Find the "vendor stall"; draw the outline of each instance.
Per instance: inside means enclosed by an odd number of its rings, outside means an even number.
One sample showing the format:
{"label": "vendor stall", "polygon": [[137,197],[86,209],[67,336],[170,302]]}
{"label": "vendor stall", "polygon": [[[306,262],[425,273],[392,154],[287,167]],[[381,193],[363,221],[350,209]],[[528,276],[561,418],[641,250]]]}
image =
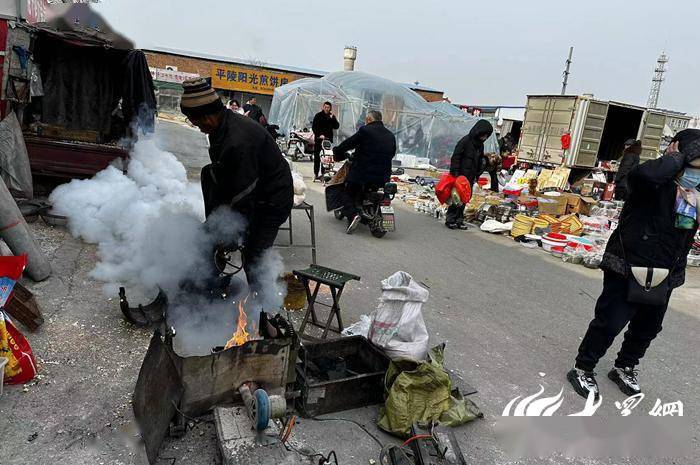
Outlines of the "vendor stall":
{"label": "vendor stall", "polygon": [[155,112],[155,99],[151,77],[143,52],[133,49],[133,43],[108,28],[94,28],[71,22],[60,16],[50,22],[37,24],[13,23],[9,29],[5,44],[5,73],[3,77],[1,98],[6,104],[6,111],[16,113],[21,124],[33,173],[62,177],[88,177],[103,169],[116,158],[126,159],[127,151],[117,143],[131,134],[130,125],[138,120],[139,128],[148,131],[153,129]]}

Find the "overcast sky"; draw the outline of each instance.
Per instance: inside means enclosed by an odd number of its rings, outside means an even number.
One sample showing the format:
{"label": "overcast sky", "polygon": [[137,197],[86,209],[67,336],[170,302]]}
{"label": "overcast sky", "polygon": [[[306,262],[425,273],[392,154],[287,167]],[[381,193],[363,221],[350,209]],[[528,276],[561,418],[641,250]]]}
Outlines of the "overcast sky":
{"label": "overcast sky", "polygon": [[647,102],[655,61],[662,49],[671,56],[659,106],[700,115],[700,51],[700,2],[693,0],[588,0],[584,1],[516,0],[481,1],[461,0],[299,0],[104,0],[95,7],[115,28],[135,41],[138,47],[167,47],[330,71],[342,69],[343,45],[350,44],[358,46],[357,69],[404,82],[416,82],[443,90],[453,102],[480,105],[524,105],[526,94],[559,93],[564,62],[570,45],[575,47],[568,93],[592,93],[601,98],[643,105]]}

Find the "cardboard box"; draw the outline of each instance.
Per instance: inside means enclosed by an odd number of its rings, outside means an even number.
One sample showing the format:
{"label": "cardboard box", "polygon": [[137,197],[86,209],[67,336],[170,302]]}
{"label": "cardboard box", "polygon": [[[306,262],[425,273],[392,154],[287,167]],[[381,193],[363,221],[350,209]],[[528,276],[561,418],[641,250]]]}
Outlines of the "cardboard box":
{"label": "cardboard box", "polygon": [[567,205],[566,214],[579,214],[588,216],[590,213],[590,209],[597,204],[596,198],[588,197],[584,197],[577,194],[571,193],[566,193],[565,195],[567,199]]}
{"label": "cardboard box", "polygon": [[581,197],[581,202],[579,208],[579,214],[581,215],[590,216],[590,214],[592,207],[597,206],[597,200],[591,197]]}
{"label": "cardboard box", "polygon": [[568,199],[567,195],[562,194],[557,196],[538,196],[538,209],[540,214],[544,214],[556,216],[560,216],[566,214],[567,211]]}

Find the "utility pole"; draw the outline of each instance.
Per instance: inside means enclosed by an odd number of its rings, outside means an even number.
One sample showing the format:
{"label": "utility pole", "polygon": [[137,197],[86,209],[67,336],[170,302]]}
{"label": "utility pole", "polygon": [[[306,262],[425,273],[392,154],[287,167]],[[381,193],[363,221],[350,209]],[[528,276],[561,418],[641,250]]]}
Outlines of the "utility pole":
{"label": "utility pole", "polygon": [[658,107],[661,85],[664,80],[664,73],[668,70],[664,67],[669,60],[669,58],[663,51],[658,59],[654,71],[654,75],[652,80],[652,84],[647,104],[647,108],[654,109]]}
{"label": "utility pole", "polygon": [[563,81],[562,86],[561,95],[565,95],[569,77],[570,73],[570,66],[572,62],[573,47],[574,46],[570,47],[568,57],[565,63],[565,69],[563,73]]}

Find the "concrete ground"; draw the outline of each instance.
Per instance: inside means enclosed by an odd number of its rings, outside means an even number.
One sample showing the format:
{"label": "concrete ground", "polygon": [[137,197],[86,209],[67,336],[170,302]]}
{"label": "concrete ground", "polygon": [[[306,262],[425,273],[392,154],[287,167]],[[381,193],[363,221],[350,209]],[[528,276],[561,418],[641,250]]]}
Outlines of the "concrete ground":
{"label": "concrete ground", "polygon": [[[446,341],[446,364],[480,391],[473,398],[486,417],[456,430],[468,464],[700,464],[698,408],[700,389],[695,379],[700,361],[696,338],[700,330],[700,269],[689,269],[686,285],[674,293],[663,330],[640,367],[646,398],[633,415],[647,415],[657,397],[664,402],[681,400],[691,424],[692,448],[690,457],[593,460],[552,456],[545,459],[510,458],[493,436],[497,419],[510,399],[536,393],[541,384],[549,397],[564,389],[564,399],[559,415],[582,410],[584,401],[570,390],[565,378],[592,313],[594,302],[601,288],[601,273],[557,260],[541,251],[526,249],[506,238],[476,231],[453,231],[397,202],[397,231],[377,240],[363,227],[350,237],[344,233],[344,225],[325,211],[321,185],[309,182],[307,201],[315,205],[319,264],[359,274],[362,280],[347,287],[342,300],[345,322],[352,322],[375,310],[380,294],[380,281],[399,269],[407,272],[430,289],[430,299],[422,310],[434,345]],[[89,464],[144,464],[133,422],[130,398],[150,333],[123,323],[116,296],[105,296],[89,274],[97,259],[95,247],[72,238],[65,229],[45,226],[38,222],[31,227],[54,267],[54,275],[44,283],[28,283],[44,310],[47,323],[35,333],[26,333],[38,360],[41,377],[27,386],[6,386],[0,405],[0,464],[54,463]],[[316,422],[304,419],[294,432],[323,454],[335,448],[340,463],[365,464],[378,457],[379,447],[356,425],[345,422]],[[203,417],[182,440],[166,440],[159,464],[211,464],[219,461],[212,418]],[[197,132],[174,123],[159,122],[160,143],[184,161],[193,180],[207,160],[205,139]],[[605,376],[619,346],[620,337],[599,366],[603,403],[597,416],[620,416],[613,402],[625,398]],[[332,415],[361,422],[385,444],[393,439],[374,428],[375,407]],[[308,250],[282,249],[289,270],[310,263]],[[295,229],[300,242],[308,235],[302,216],[296,216]],[[308,180],[311,170],[309,162],[295,164]]]}

